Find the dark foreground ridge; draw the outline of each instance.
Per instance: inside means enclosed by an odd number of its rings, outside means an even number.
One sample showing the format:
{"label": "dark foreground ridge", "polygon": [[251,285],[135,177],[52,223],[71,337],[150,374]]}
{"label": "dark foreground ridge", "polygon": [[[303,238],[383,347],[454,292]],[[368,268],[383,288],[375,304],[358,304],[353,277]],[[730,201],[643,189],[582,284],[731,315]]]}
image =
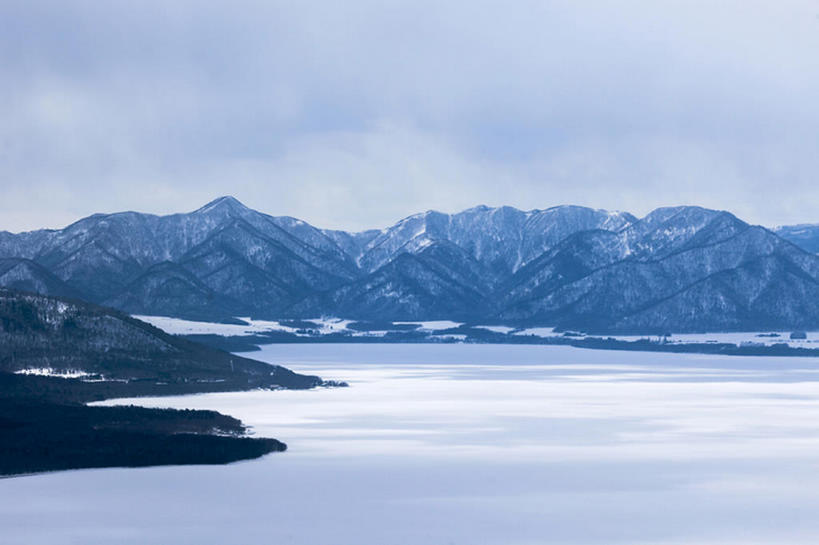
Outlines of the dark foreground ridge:
{"label": "dark foreground ridge", "polygon": [[213,411],[161,410],[136,407],[90,407],[78,404],[61,404],[29,399],[4,399],[0,400],[0,475],[15,475],[58,470],[111,467],[136,467],[162,465],[221,464],[256,458],[272,452],[285,450],[287,445],[274,439],[243,438],[245,430],[240,421]]}
{"label": "dark foreground ridge", "polygon": [[241,421],[212,411],[186,411],[149,409],[137,407],[88,407],[85,403],[109,398],[165,395],[257,389],[304,389],[325,385],[340,385],[253,360],[242,358],[170,335],[116,311],[73,300],[0,290],[0,475],[97,467],[130,467],[172,464],[215,464],[255,458],[271,452],[286,450],[286,445],[275,439],[247,438]]}

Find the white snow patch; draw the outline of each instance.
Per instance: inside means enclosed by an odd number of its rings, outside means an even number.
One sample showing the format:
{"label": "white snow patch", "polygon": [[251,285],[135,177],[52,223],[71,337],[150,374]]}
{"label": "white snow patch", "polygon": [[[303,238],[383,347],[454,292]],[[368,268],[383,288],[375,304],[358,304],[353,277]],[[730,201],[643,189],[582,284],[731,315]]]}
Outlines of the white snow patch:
{"label": "white snow patch", "polygon": [[429,238],[425,238],[421,240],[416,244],[416,251],[419,251],[424,249],[432,245],[433,241]]}
{"label": "white snow patch", "polygon": [[507,326],[493,326],[480,325],[474,327],[476,328],[483,329],[497,333],[507,334],[514,330],[515,328]]}
{"label": "white snow patch", "polygon": [[352,337],[384,337],[390,331],[384,330],[375,330],[373,331],[356,331],[352,333]]}
{"label": "white snow patch", "polygon": [[[301,335],[308,335],[300,332],[301,328],[284,325],[279,321],[255,320],[248,317],[236,317],[249,325],[227,324],[194,321],[160,316],[153,316],[135,315],[134,318],[144,321],[161,329],[167,333],[177,335],[199,335],[244,336],[269,332],[278,331]],[[337,332],[348,331],[347,326],[354,321],[332,317],[324,317],[304,320],[308,322],[316,323],[314,327],[305,327],[324,335]]]}
{"label": "white snow patch", "polygon": [[438,320],[436,321],[416,321],[398,322],[394,322],[395,325],[419,324],[420,325],[419,329],[423,331],[435,331],[449,329],[459,327],[463,323],[446,320]]}
{"label": "white snow patch", "polygon": [[346,331],[348,325],[354,322],[354,320],[343,319],[332,317],[324,317],[320,318],[308,319],[304,321],[316,323],[319,333],[323,334],[338,333],[336,332]]}
{"label": "white snow patch", "polygon": [[134,317],[161,329],[167,333],[177,335],[209,334],[225,336],[244,336],[273,331],[282,331],[295,333],[297,328],[285,326],[276,321],[252,320],[248,318],[238,318],[248,323],[248,325],[226,324],[194,321],[160,316],[153,316],[135,315]]}
{"label": "white snow patch", "polygon": [[61,371],[50,368],[28,368],[15,371],[15,374],[26,375],[43,376],[63,378],[69,379],[70,378],[79,378],[89,376],[89,373],[79,370],[69,370]]}
{"label": "white snow patch", "polygon": [[540,337],[550,337],[559,336],[559,334],[554,332],[554,328],[550,327],[538,327],[534,328],[529,328],[516,332],[515,335],[532,335]]}

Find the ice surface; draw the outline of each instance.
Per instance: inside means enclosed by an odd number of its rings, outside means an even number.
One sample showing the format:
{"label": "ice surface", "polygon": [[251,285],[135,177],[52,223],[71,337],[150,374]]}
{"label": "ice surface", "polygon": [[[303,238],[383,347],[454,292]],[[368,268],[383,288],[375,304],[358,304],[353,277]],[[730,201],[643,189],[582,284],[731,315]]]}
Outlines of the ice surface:
{"label": "ice surface", "polygon": [[254,427],[255,436],[274,436],[289,443],[289,452],[229,466],[78,471],[0,480],[0,519],[4,544],[109,543],[149,545],[219,543],[225,545],[283,543],[306,545],[462,544],[517,545],[546,544],[664,545],[743,544],[798,545],[819,543],[819,471],[819,359],[809,358],[738,357],[583,350],[569,347],[468,344],[277,344],[250,355],[326,378],[349,380],[351,388],[221,394],[130,400],[144,405],[215,409],[238,417]]}

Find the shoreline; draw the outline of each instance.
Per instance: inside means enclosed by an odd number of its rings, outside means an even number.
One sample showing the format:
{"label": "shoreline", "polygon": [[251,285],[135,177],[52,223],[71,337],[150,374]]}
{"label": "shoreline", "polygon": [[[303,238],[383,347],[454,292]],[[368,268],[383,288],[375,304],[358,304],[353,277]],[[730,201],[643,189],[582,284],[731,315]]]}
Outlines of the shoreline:
{"label": "shoreline", "polygon": [[268,337],[259,335],[239,336],[197,335],[183,335],[184,338],[219,349],[236,353],[248,353],[261,350],[262,346],[279,344],[477,344],[570,346],[577,348],[601,350],[647,352],[684,353],[735,356],[767,356],[809,358],[819,358],[819,348],[794,347],[784,343],[751,346],[725,342],[660,342],[649,339],[624,340],[607,337],[588,336],[583,338],[569,337],[540,337],[525,335],[514,335],[494,334],[490,337],[457,339],[453,338],[413,338],[408,336],[356,337],[332,334],[312,337],[296,337],[272,340]]}

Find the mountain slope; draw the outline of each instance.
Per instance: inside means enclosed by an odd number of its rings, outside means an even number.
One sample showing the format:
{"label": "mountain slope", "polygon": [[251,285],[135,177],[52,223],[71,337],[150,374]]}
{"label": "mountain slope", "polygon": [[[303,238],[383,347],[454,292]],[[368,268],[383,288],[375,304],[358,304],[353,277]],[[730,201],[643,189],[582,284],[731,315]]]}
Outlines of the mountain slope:
{"label": "mountain slope", "polygon": [[777,235],[793,243],[808,252],[819,254],[819,224],[800,224],[802,225],[785,226],[777,227],[774,231]]}
{"label": "mountain slope", "polygon": [[120,396],[201,391],[243,390],[258,387],[308,388],[321,384],[319,378],[300,375],[279,366],[273,366],[202,346],[165,333],[154,327],[116,311],[77,301],[5,290],[0,290],[0,373],[41,373],[74,375],[89,378],[79,390],[98,393],[96,397],[114,394]]}
{"label": "mountain slope", "polygon": [[364,278],[330,291],[308,297],[288,310],[289,314],[302,317],[313,317],[328,313],[339,316],[365,320],[469,319],[486,314],[491,307],[486,280],[477,272],[482,269],[477,262],[455,245],[440,242],[430,244],[415,254],[404,253]]}
{"label": "mountain slope", "polygon": [[148,315],[159,307],[166,313],[177,316],[198,317],[204,319],[215,316],[231,316],[241,312],[242,306],[228,296],[217,293],[180,265],[170,262],[162,262],[150,267],[115,296],[105,301],[106,305],[137,315]]}
{"label": "mountain slope", "polygon": [[[607,331],[688,331],[819,327],[819,308],[815,303],[819,298],[819,260],[763,228],[750,226],[729,215],[717,213],[694,229],[672,229],[666,223],[669,217],[660,222],[659,231],[673,235],[657,239],[658,227],[636,224],[618,236],[602,232],[581,234],[550,255],[520,271],[512,283],[500,317],[512,321],[549,323],[560,327]],[[685,211],[700,217],[701,211]]]}
{"label": "mountain slope", "polygon": [[460,247],[485,267],[500,276],[514,272],[529,261],[567,237],[577,232],[593,229],[621,230],[636,220],[629,214],[597,210],[574,206],[560,206],[544,210],[523,211],[510,207],[493,208],[480,206],[452,215],[432,211],[408,217],[369,240],[364,247],[359,262],[364,270],[372,271],[404,252],[414,253],[432,241],[447,241]]}
{"label": "mountain slope", "polygon": [[[135,313],[217,320],[239,315],[264,318],[334,316],[367,320],[411,320],[454,319],[472,322],[495,320],[513,323],[616,331],[667,328],[674,331],[713,329],[807,327],[814,322],[812,287],[819,277],[819,257],[762,228],[751,226],[727,212],[692,206],[658,208],[641,219],[627,213],[570,206],[524,211],[509,207],[478,206],[452,215],[434,211],[410,216],[385,229],[351,233],[316,228],[296,218],[270,216],[249,209],[231,197],[222,197],[188,214],[157,216],[132,212],[93,215],[60,230],[0,235],[0,285],[74,296]],[[812,226],[800,226],[777,231],[811,250]]]}
{"label": "mountain slope", "polygon": [[[200,244],[188,251],[179,261],[190,274],[195,275],[212,290],[239,302],[242,307],[256,314],[271,315],[316,290],[322,290],[343,284],[349,278],[331,273],[304,259],[277,240],[269,238],[242,219],[231,219],[228,223]],[[344,275],[346,271],[340,270],[340,274]]]}
{"label": "mountain slope", "polygon": [[[356,278],[359,273],[351,258],[329,236],[301,221],[291,218],[275,218],[249,209],[231,197],[221,197],[191,213],[160,216],[131,212],[92,215],[61,230],[46,230],[20,234],[0,233],[0,258],[25,258],[41,266],[71,288],[72,292],[91,302],[117,305],[128,310],[138,307],[145,313],[199,317],[206,315],[202,308],[179,303],[175,300],[190,298],[193,282],[178,282],[180,293],[175,297],[163,291],[160,297],[151,297],[157,281],[146,282],[145,276],[155,274],[153,267],[166,262],[184,266],[194,278],[221,297],[236,300],[244,313],[275,310],[291,304],[309,291],[328,288]],[[211,318],[223,318],[224,305],[210,305],[204,309]],[[235,280],[246,273],[248,267],[254,267],[259,274],[245,276],[244,289]],[[234,272],[216,273],[223,266],[233,267]],[[7,283],[0,277],[0,286],[12,287],[10,279]]]}
{"label": "mountain slope", "polygon": [[40,265],[28,259],[22,258],[5,258],[0,260],[0,285],[16,290],[39,293],[49,295],[69,297],[77,297],[78,293],[69,286]]}

